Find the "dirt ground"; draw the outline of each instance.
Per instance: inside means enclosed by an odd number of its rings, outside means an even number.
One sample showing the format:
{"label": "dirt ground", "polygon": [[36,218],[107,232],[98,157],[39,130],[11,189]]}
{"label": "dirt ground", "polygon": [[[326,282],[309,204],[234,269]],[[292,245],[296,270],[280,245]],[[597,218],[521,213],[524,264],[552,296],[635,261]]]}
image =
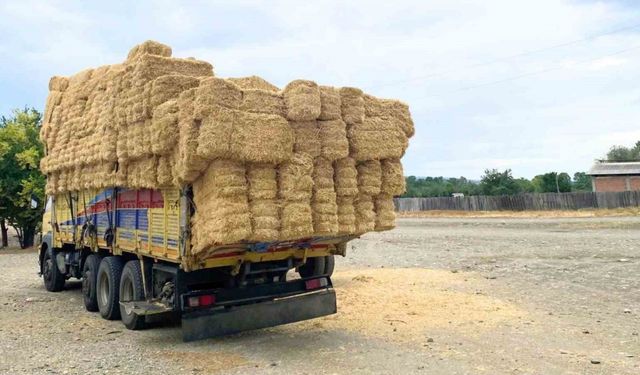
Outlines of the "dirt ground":
{"label": "dirt ground", "polygon": [[467,374],[640,374],[640,217],[546,218],[434,218],[399,218],[398,228],[389,232],[368,234],[349,245],[348,256],[337,260],[334,282],[338,295],[339,313],[325,318],[231,336],[183,344],[179,326],[167,324],[146,331],[128,332],[121,323],[102,320],[99,315],[84,311],[78,282],[72,283],[61,293],[47,293],[36,273],[36,253],[16,250],[0,252],[0,373],[73,374],[183,373],[336,374],[384,373]]}

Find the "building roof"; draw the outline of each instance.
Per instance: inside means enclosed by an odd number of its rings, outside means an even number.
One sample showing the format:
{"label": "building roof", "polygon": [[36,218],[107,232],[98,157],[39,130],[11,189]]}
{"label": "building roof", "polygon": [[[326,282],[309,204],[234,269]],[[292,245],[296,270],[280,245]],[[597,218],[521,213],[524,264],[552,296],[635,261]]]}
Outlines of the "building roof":
{"label": "building roof", "polygon": [[587,174],[592,176],[605,175],[640,175],[640,162],[596,162]]}

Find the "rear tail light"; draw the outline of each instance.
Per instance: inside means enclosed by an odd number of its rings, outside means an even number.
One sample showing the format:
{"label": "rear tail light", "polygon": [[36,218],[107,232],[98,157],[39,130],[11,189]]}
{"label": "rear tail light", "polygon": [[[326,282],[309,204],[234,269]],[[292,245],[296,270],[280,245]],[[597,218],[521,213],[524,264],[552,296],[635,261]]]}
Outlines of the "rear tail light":
{"label": "rear tail light", "polygon": [[215,295],[202,295],[198,296],[193,296],[188,298],[187,301],[189,307],[203,307],[210,306],[214,304],[215,304]]}
{"label": "rear tail light", "polygon": [[319,289],[317,288],[326,287],[328,284],[327,279],[325,278],[319,278],[317,279],[313,279],[305,281],[305,284],[306,290]]}
{"label": "rear tail light", "polygon": [[209,306],[214,304],[215,302],[215,296],[213,295],[201,295],[200,297],[199,295],[199,300],[200,306]]}

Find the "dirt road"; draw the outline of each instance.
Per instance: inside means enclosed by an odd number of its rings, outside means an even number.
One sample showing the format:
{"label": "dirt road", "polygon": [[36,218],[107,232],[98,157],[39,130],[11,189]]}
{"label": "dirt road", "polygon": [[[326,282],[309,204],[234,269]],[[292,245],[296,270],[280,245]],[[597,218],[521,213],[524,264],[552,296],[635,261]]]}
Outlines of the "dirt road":
{"label": "dirt road", "polygon": [[175,373],[344,374],[377,373],[472,374],[639,374],[640,368],[640,217],[611,218],[511,219],[462,218],[401,219],[395,231],[369,234],[351,244],[347,258],[337,260],[335,279],[340,313],[326,318],[232,336],[185,344],[181,340],[179,326],[169,324],[140,332],[126,331],[120,322],[109,322],[83,309],[78,283],[67,283],[69,289],[57,294],[47,293],[36,273],[36,254],[0,250],[0,373],[117,374]]}

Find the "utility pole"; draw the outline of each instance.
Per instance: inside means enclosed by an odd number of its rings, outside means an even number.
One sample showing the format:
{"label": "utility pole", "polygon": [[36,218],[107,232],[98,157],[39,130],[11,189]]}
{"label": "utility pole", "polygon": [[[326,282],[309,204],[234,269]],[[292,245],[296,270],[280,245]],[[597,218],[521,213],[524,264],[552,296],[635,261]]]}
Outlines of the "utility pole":
{"label": "utility pole", "polygon": [[558,172],[555,172],[555,178],[557,193],[560,193],[559,186],[559,179],[558,181],[559,176]]}

